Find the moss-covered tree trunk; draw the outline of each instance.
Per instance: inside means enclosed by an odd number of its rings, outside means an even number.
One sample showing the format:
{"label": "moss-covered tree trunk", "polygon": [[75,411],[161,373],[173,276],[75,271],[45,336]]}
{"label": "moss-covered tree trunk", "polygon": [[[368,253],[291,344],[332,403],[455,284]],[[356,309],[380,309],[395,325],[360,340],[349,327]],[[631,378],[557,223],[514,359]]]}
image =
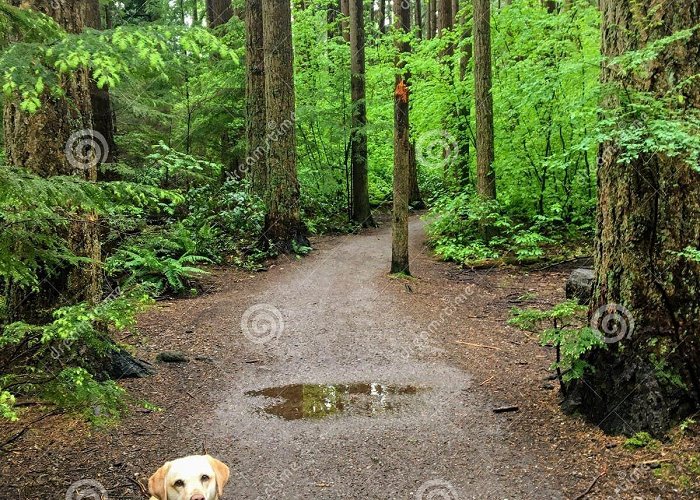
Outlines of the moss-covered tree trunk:
{"label": "moss-covered tree trunk", "polygon": [[[409,98],[408,75],[401,54],[411,51],[409,42],[400,39],[397,43],[397,48],[400,54],[397,58],[394,99],[394,156],[393,189],[392,236],[392,254],[391,273],[409,273],[409,238],[408,215],[410,189],[409,178],[411,147],[409,136]],[[394,8],[395,30],[406,33],[410,31],[410,8],[408,2],[394,2]]]}
{"label": "moss-covered tree trunk", "polygon": [[[6,99],[3,114],[5,151],[7,160],[12,166],[23,167],[40,176],[73,175],[92,181],[97,179],[97,163],[94,159],[95,149],[76,147],[82,144],[99,145],[92,131],[92,111],[89,74],[86,69],[62,76],[60,84],[65,96],[59,97],[45,93],[39,110],[32,114],[21,111],[18,99]],[[98,220],[95,214],[73,213],[66,216],[71,219],[65,235],[67,247],[77,256],[90,259],[89,263],[61,266],[40,272],[41,283],[37,292],[11,285],[9,299],[10,319],[41,323],[51,320],[51,311],[58,307],[82,301],[96,303],[101,297],[101,255]],[[61,2],[46,0],[13,0],[11,4],[23,8],[29,8],[48,14],[66,30],[73,33],[81,32],[86,26],[90,4],[82,0],[65,0]]]}
{"label": "moss-covered tree trunk", "polygon": [[[621,144],[611,141],[601,145],[599,157],[597,227],[595,242],[596,279],[591,313],[593,326],[606,334],[607,348],[594,351],[586,359],[594,368],[570,393],[568,401],[608,431],[631,433],[646,431],[658,434],[697,408],[700,397],[700,265],[681,253],[688,247],[700,248],[700,176],[697,165],[689,166],[684,155],[642,154],[630,162],[619,161],[625,150]],[[679,111],[700,109],[700,35],[697,30],[689,38],[672,43],[636,72],[625,72],[611,60],[630,50],[640,50],[669,35],[695,27],[700,23],[700,8],[696,0],[629,2],[625,0],[602,0],[601,5],[603,20],[603,53],[608,60],[603,69],[603,82],[612,92],[603,105],[618,117],[637,91],[647,93]]]}
{"label": "moss-covered tree trunk", "polygon": [[246,42],[246,131],[247,145],[245,165],[246,172],[250,180],[253,192],[264,199],[267,189],[267,170],[265,140],[266,130],[265,81],[263,42],[263,27],[262,0],[247,0],[245,8]]}
{"label": "moss-covered tree trunk", "polygon": [[372,224],[369,200],[368,179],[367,136],[366,132],[367,118],[366,108],[365,53],[364,0],[350,0],[350,22],[351,78],[352,118],[351,135],[352,200],[352,220],[365,227]]}
{"label": "moss-covered tree trunk", "polygon": [[299,185],[296,168],[295,100],[293,60],[291,16],[291,6],[289,2],[276,0],[263,0],[263,41],[266,115],[269,148],[267,155],[267,189],[265,198],[267,211],[265,233],[267,240],[281,252],[291,252],[295,243],[307,244],[300,217]]}

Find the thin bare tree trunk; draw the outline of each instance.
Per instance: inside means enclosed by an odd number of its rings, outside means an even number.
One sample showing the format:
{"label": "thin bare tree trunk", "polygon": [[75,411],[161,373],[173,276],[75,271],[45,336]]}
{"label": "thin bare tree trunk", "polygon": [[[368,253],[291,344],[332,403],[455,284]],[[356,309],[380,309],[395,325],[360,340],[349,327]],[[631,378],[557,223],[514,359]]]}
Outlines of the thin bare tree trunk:
{"label": "thin bare tree trunk", "polygon": [[436,0],[428,0],[428,9],[429,7],[428,15],[429,27],[430,25],[428,39],[434,38],[437,30],[437,19],[436,15],[437,9]]}
{"label": "thin bare tree trunk", "polygon": [[386,6],[387,0],[379,0],[378,19],[378,28],[381,33],[386,33]]}
{"label": "thin bare tree trunk", "polygon": [[367,164],[367,137],[366,132],[367,118],[366,114],[365,69],[365,36],[363,0],[350,0],[349,12],[350,19],[351,81],[352,105],[351,143],[352,188],[352,219],[363,226],[368,226],[372,224],[369,200]]}
{"label": "thin bare tree trunk", "polygon": [[[410,274],[409,261],[409,229],[408,225],[409,193],[409,179],[411,148],[411,144],[409,136],[409,89],[408,82],[409,76],[405,68],[405,62],[399,54],[396,62],[395,97],[394,158],[393,189],[392,258],[391,272]],[[408,2],[394,1],[394,8],[395,27],[397,31],[406,33],[410,31],[411,16]],[[397,41],[397,48],[400,54],[410,52],[411,48],[408,41]]]}
{"label": "thin bare tree trunk", "polygon": [[348,19],[350,14],[349,11],[350,0],[340,0],[340,11],[343,17],[341,24],[341,31],[342,35],[346,42],[350,42],[349,24]]}
{"label": "thin bare tree trunk", "polygon": [[422,16],[422,0],[415,0],[415,25],[417,29],[417,36],[418,40],[421,40],[423,35],[423,30],[422,25],[423,27]]}
{"label": "thin bare tree trunk", "polygon": [[490,0],[474,0],[474,68],[476,112],[477,178],[477,193],[484,199],[496,199],[496,186],[494,168],[494,139],[492,81],[491,52],[490,21]]}

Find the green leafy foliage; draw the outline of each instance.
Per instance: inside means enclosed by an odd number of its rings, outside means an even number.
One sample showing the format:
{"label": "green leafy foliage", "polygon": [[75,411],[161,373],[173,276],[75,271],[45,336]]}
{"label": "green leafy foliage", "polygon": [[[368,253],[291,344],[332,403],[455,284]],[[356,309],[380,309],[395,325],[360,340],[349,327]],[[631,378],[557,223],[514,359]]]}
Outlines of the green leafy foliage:
{"label": "green leafy foliage", "polygon": [[536,309],[513,309],[508,323],[521,329],[538,333],[541,345],[551,345],[557,348],[557,361],[549,368],[557,371],[561,381],[565,383],[582,377],[589,366],[581,357],[595,347],[604,347],[605,345],[599,333],[586,326],[582,326],[584,322],[581,317],[587,310],[587,306],[581,306],[575,301],[566,301],[544,311]]}
{"label": "green leafy foliage", "polygon": [[116,347],[110,340],[109,331],[116,332],[133,326],[137,315],[151,303],[149,296],[142,288],[135,288],[118,295],[110,296],[99,304],[92,306],[82,303],[57,309],[53,315],[53,321],[45,325],[33,325],[21,322],[4,325],[0,331],[0,358],[3,362],[3,368],[0,374],[0,410],[3,418],[14,419],[19,415],[12,407],[17,397],[37,396],[64,409],[81,412],[90,420],[96,423],[105,423],[118,416],[123,407],[122,389],[113,382],[97,381],[91,373],[93,360],[84,356],[87,351],[93,356],[103,356]]}

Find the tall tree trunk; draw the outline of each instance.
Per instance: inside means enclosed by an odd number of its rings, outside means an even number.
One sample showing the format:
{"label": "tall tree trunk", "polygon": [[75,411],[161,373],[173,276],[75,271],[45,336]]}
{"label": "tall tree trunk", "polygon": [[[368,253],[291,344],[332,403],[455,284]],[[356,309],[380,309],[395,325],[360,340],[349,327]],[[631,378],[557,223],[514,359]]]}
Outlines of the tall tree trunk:
{"label": "tall tree trunk", "polygon": [[484,199],[496,199],[496,186],[494,168],[494,128],[492,86],[490,19],[490,0],[474,0],[474,12],[473,16],[474,34],[474,65],[476,116],[477,177],[477,193]]}
{"label": "tall tree trunk", "polygon": [[464,50],[460,56],[459,69],[459,79],[464,90],[461,95],[457,95],[457,140],[459,153],[454,164],[454,178],[459,189],[469,186],[470,176],[471,152],[470,122],[471,118],[471,106],[470,104],[471,96],[464,83],[466,79],[468,66],[472,56],[472,44],[467,42],[471,37],[471,31],[468,27],[468,16],[462,12],[457,19],[457,23],[464,25],[462,37],[464,44]]}
{"label": "tall tree trunk", "polygon": [[[108,87],[104,86],[100,88],[95,80],[90,78],[90,87],[92,114],[92,127],[95,137],[104,144],[105,154],[100,163],[106,163],[110,164],[115,162],[117,152],[115,139],[116,127],[116,119]],[[87,8],[86,27],[101,30],[102,26],[101,12],[99,0],[87,0]],[[115,174],[102,171],[98,166],[98,179],[103,180],[115,180]],[[109,10],[111,5],[105,5],[105,19],[110,22]]]}
{"label": "tall tree trunk", "polygon": [[426,206],[422,198],[418,181],[418,170],[416,150],[416,143],[413,139],[411,142],[411,146],[409,162],[409,206],[415,209],[424,209]]}
{"label": "tall tree trunk", "polygon": [[337,35],[338,31],[337,25],[337,21],[339,13],[339,7],[338,0],[329,0],[327,7],[327,37],[329,40],[333,38]]}
{"label": "tall tree trunk", "polygon": [[212,29],[228,22],[232,18],[234,14],[231,0],[206,0],[206,9],[207,25]]}
{"label": "tall tree trunk", "polygon": [[348,19],[350,14],[349,11],[350,0],[340,0],[340,11],[343,17],[341,24],[341,31],[342,35],[346,42],[350,42],[349,24]]}
{"label": "tall tree trunk", "polygon": [[352,219],[365,227],[372,224],[369,199],[367,164],[367,137],[366,132],[367,118],[366,114],[365,49],[364,5],[363,0],[350,0],[350,33],[352,113],[351,136],[352,197]]}
{"label": "tall tree trunk", "polygon": [[246,35],[246,131],[247,145],[245,165],[246,173],[250,180],[252,191],[262,198],[266,196],[268,180],[265,141],[266,135],[265,68],[264,64],[262,0],[247,0],[245,13]]}
{"label": "tall tree trunk", "polygon": [[441,36],[444,31],[453,28],[452,0],[438,0],[439,11],[438,14],[438,31]]}
{"label": "tall tree trunk", "polygon": [[296,165],[295,104],[293,60],[291,14],[291,2],[276,0],[263,0],[263,39],[266,115],[268,131],[270,138],[267,158],[268,172],[266,202],[267,211],[265,232],[267,240],[281,252],[292,252],[294,243],[309,244],[303,233],[300,215],[299,194]]}
{"label": "tall tree trunk", "polygon": [[436,15],[437,9],[436,0],[428,0],[428,23],[430,27],[429,30],[429,36],[426,38],[430,39],[434,38],[437,30],[437,19]]}
{"label": "tall tree trunk", "polygon": [[[659,435],[669,427],[697,409],[700,403],[700,265],[681,253],[687,247],[700,248],[700,173],[681,155],[641,154],[631,161],[620,161],[621,156],[628,153],[620,143],[604,142],[599,151],[597,227],[594,252],[596,277],[591,311],[593,327],[607,333],[604,327],[618,326],[606,339],[607,349],[594,350],[586,359],[593,368],[570,393],[569,400],[608,432],[635,433],[643,430]],[[609,62],[602,71],[603,83],[617,91],[603,103],[613,117],[632,115],[635,109],[629,103],[638,91],[647,93],[678,113],[700,109],[700,84],[689,82],[700,73],[700,35],[696,29],[691,36],[664,47],[655,59],[644,64],[641,71],[625,71]],[[631,50],[640,50],[679,31],[694,28],[700,23],[700,11],[696,0],[629,2],[625,0],[602,0],[603,29],[603,54],[608,62]],[[626,126],[638,128],[634,122],[646,117],[632,117]]]}
{"label": "tall tree trunk", "polygon": [[418,40],[422,39],[423,30],[422,25],[423,27],[422,14],[422,0],[415,0],[415,25],[417,29],[417,36]]}
{"label": "tall tree trunk", "polygon": [[[405,67],[405,61],[401,59],[401,54],[411,52],[409,41],[400,41],[396,42],[399,53],[396,63],[395,93],[394,159],[393,184],[392,243],[392,255],[391,272],[410,274],[409,261],[409,234],[408,219],[409,197],[409,178],[411,147],[409,135],[409,88],[408,83],[409,75]],[[408,2],[394,1],[394,8],[395,29],[399,32],[408,33],[410,29],[410,7]]]}
{"label": "tall tree trunk", "polygon": [[378,26],[379,30],[382,34],[386,33],[386,10],[387,0],[379,0],[378,17]]}
{"label": "tall tree trunk", "polygon": [[[4,142],[7,161],[14,166],[23,167],[40,176],[75,175],[94,182],[97,178],[97,157],[92,155],[100,145],[93,135],[89,74],[85,68],[61,77],[60,84],[66,95],[59,97],[44,93],[41,108],[33,114],[21,111],[18,101],[6,97],[4,108]],[[43,273],[39,292],[34,292],[11,285],[9,303],[12,319],[41,323],[51,320],[51,311],[58,307],[83,301],[94,303],[101,299],[101,288],[99,227],[96,214],[75,214],[65,237],[69,248],[75,255],[91,259],[90,263],[68,266]],[[48,0],[13,0],[12,5],[36,10],[51,16],[58,24],[71,33],[79,33],[85,28],[89,4],[82,0],[67,0],[59,3]],[[90,144],[85,149],[81,144]],[[65,154],[68,149],[72,154]]]}

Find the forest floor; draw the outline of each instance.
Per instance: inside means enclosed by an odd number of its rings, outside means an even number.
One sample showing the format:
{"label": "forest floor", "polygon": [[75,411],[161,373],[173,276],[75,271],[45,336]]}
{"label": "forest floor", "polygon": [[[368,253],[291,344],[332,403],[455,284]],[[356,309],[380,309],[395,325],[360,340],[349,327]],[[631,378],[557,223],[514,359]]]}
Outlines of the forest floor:
{"label": "forest floor", "polygon": [[[424,245],[423,222],[412,217],[412,279],[387,276],[391,245],[389,224],[354,235],[316,238],[312,255],[302,259],[281,258],[264,273],[219,268],[208,278],[204,293],[196,298],[162,301],[140,319],[138,329],[123,339],[137,346],[137,355],[156,364],[157,374],[147,379],[122,381],[135,401],[149,401],[149,409],[135,407],[117,426],[96,430],[72,416],[58,415],[40,421],[0,453],[3,499],[62,499],[73,482],[92,479],[104,485],[110,499],[143,499],[137,485],[167,460],[205,451],[229,464],[233,474],[224,498],[584,498],[667,498],[693,497],[693,487],[657,477],[672,460],[688,457],[698,440],[629,452],[623,445],[625,439],[606,436],[592,425],[560,412],[556,383],[548,369],[555,354],[531,336],[506,325],[511,307],[544,307],[561,301],[570,265],[537,271],[512,268],[468,270],[435,259]],[[187,354],[190,362],[174,364],[155,363],[157,353],[173,349]],[[273,331],[251,330],[241,317],[263,320],[272,318]],[[517,405],[517,412],[494,413],[494,408]],[[22,427],[0,427],[0,439]],[[286,399],[267,399],[259,390],[269,395],[282,394]]]}

